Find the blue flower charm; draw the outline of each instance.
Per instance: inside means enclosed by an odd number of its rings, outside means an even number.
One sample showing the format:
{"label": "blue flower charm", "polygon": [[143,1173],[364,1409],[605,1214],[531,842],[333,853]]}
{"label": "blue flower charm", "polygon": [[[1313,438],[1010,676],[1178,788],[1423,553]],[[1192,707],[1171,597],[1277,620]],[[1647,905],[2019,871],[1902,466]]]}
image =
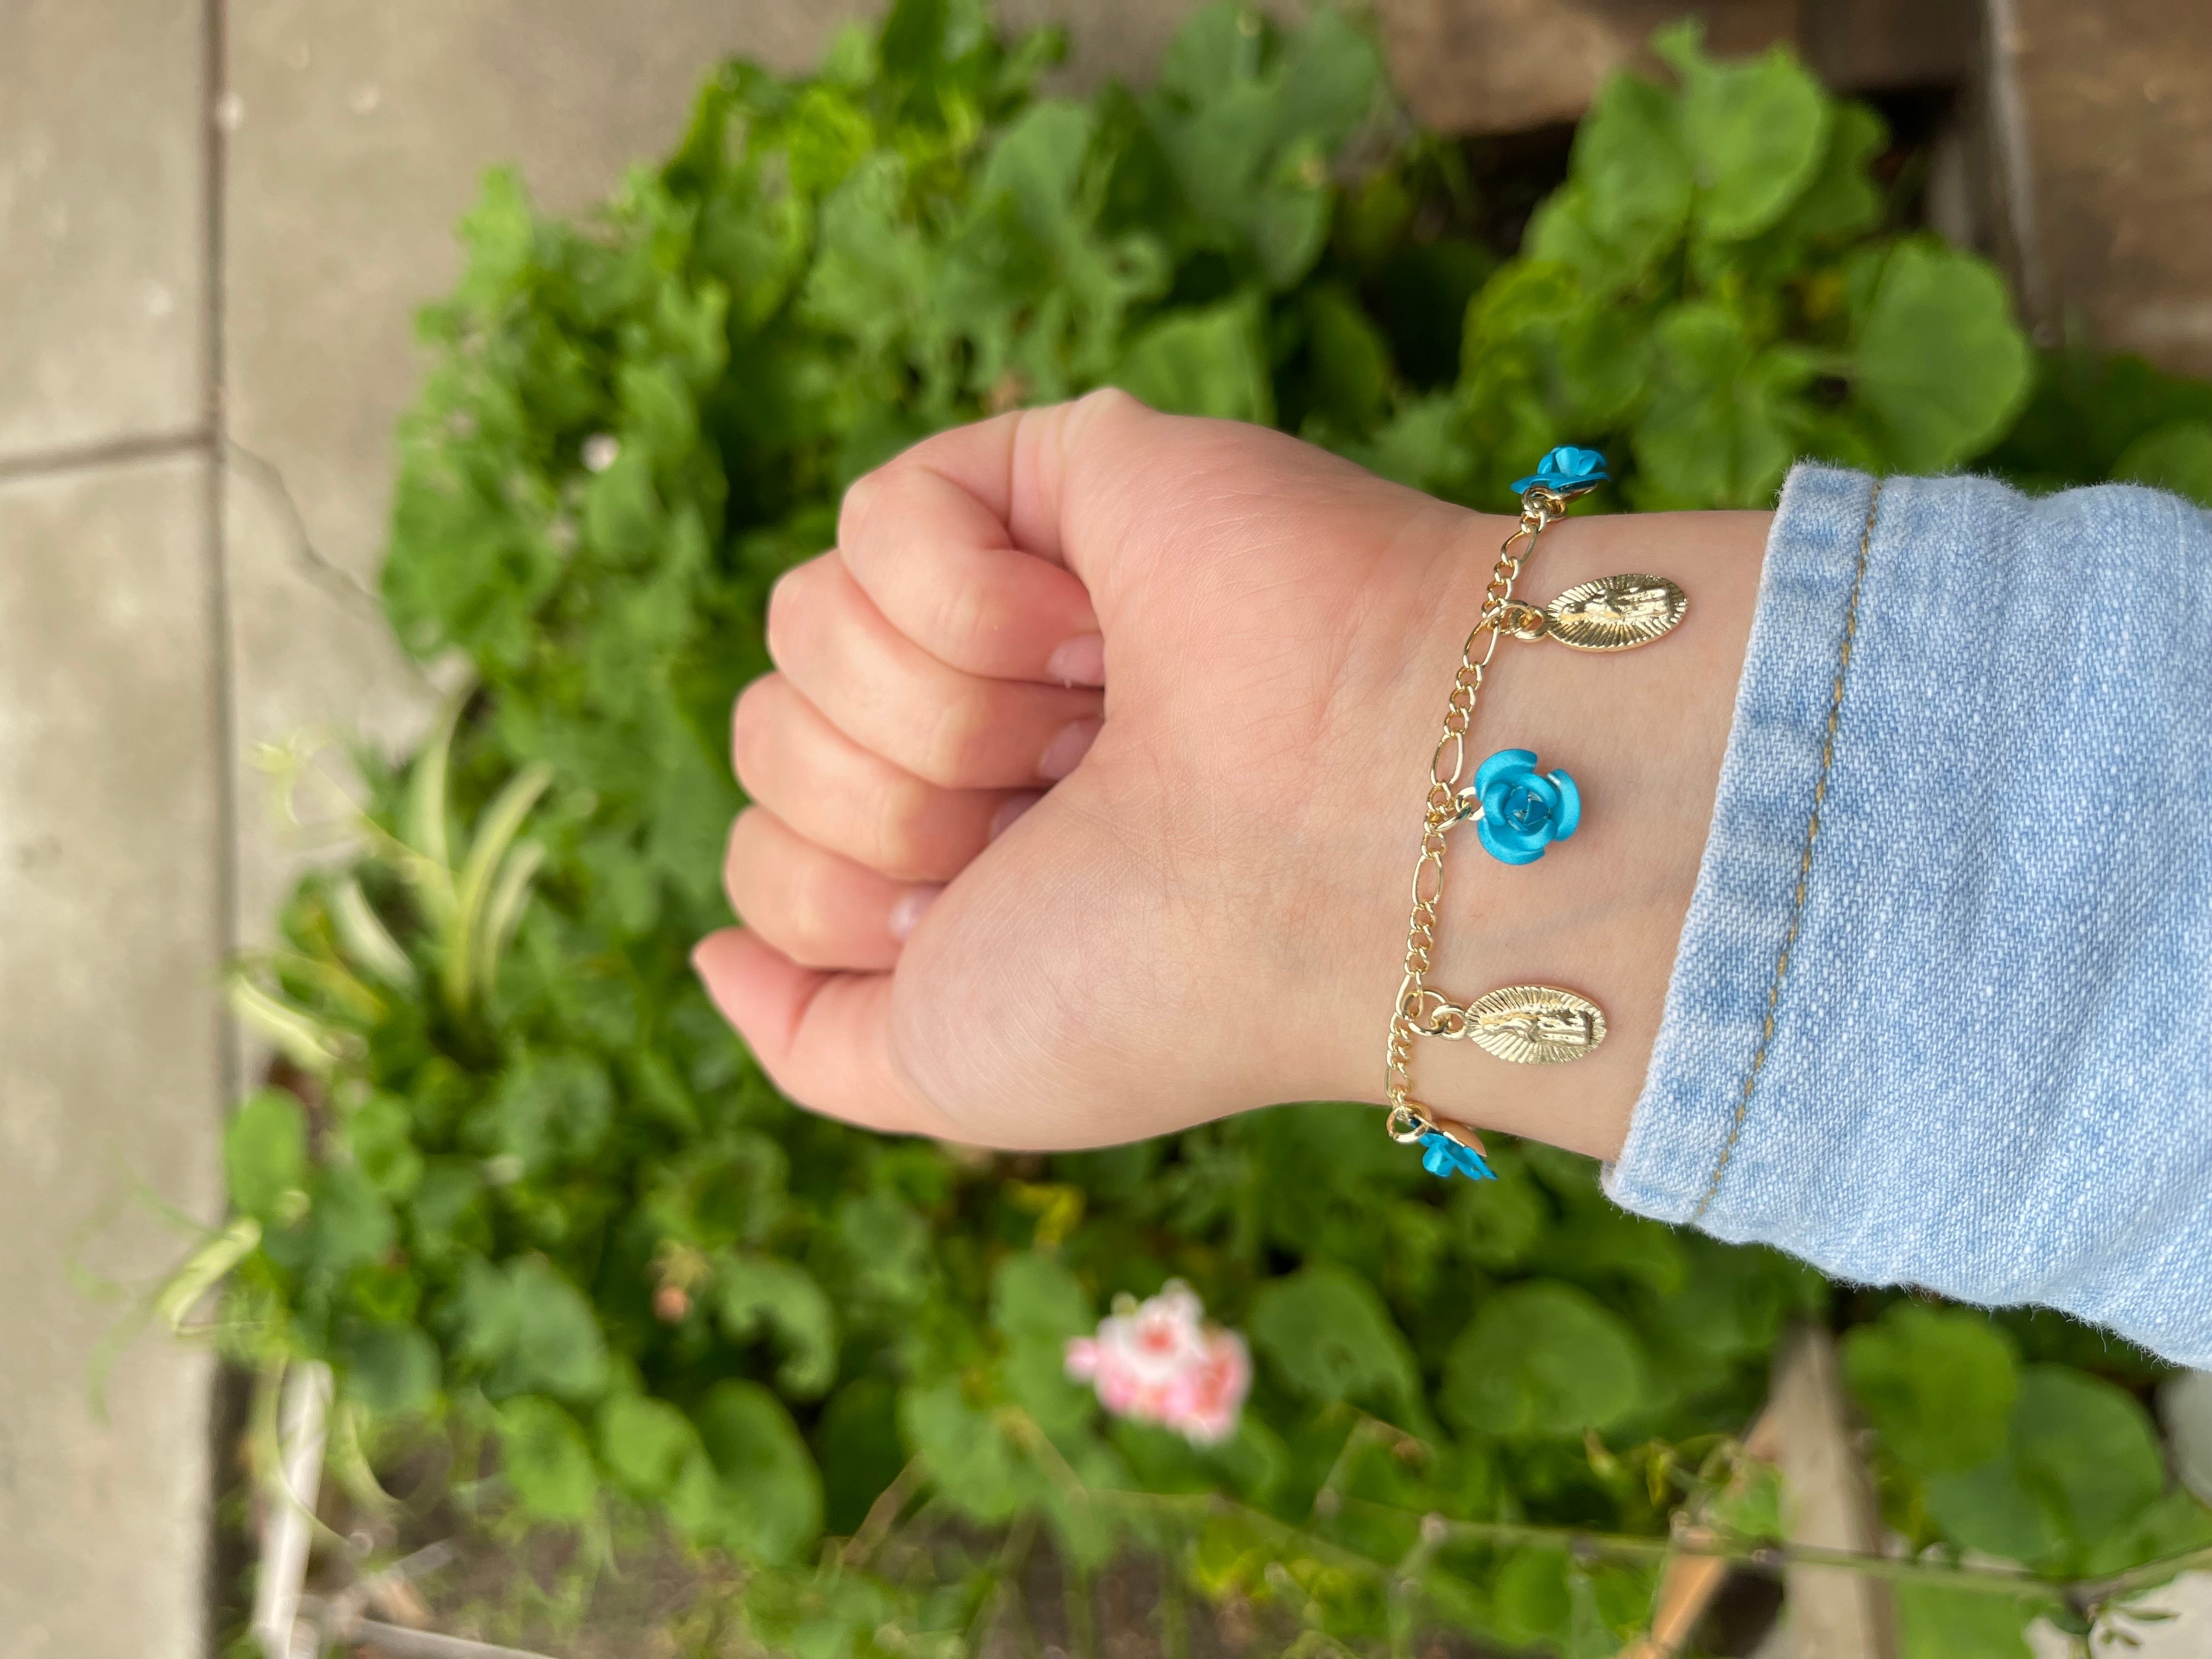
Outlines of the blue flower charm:
{"label": "blue flower charm", "polygon": [[1563,445],[1548,451],[1540,461],[1535,473],[1515,482],[1511,487],[1516,495],[1538,486],[1564,496],[1584,493],[1609,478],[1605,458],[1599,451]]}
{"label": "blue flower charm", "polygon": [[1485,850],[1508,865],[1526,865],[1540,858],[1551,842],[1571,837],[1579,823],[1579,792],[1571,776],[1561,769],[1542,774],[1534,751],[1510,748],[1493,754],[1478,768],[1471,793],[1480,804],[1478,834]]}
{"label": "blue flower charm", "polygon": [[1420,1138],[1424,1169],[1432,1175],[1447,1178],[1455,1173],[1476,1182],[1498,1178],[1480,1152],[1464,1146],[1440,1131],[1432,1130]]}

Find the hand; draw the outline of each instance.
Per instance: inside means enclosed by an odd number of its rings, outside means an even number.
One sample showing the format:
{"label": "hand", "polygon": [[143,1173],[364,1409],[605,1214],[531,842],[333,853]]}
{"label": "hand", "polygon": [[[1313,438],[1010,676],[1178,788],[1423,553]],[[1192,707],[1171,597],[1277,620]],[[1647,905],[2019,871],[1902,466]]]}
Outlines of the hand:
{"label": "hand", "polygon": [[[1284,1099],[1381,1099],[1384,1031],[1399,980],[1428,763],[1458,657],[1510,520],[1467,513],[1264,428],[1164,416],[1114,392],[940,434],[859,482],[844,501],[837,548],[787,574],[771,599],[767,635],[778,670],[746,689],[732,720],[736,771],[754,801],[732,831],[726,883],[743,926],[704,940],[695,960],[711,994],[780,1086],[804,1105],[867,1126],[1006,1147],[1058,1148],[1125,1141]],[[1504,640],[1480,701],[1467,769],[1497,748],[1529,747],[1582,781],[1583,827],[1538,865],[1508,869],[1455,830],[1432,984],[1461,1000],[1525,979],[1582,990],[1607,1010],[1607,1043],[1572,1066],[1513,1066],[1463,1043],[1420,1042],[1416,1091],[1441,1113],[1608,1156],[1619,1148],[1648,1060],[1709,819],[1753,605],[1767,514],[1578,518],[1547,529],[1520,592],[1538,600],[1589,577],[1644,569],[1674,577],[1692,595],[1684,625],[1654,647],[1609,658]]]}

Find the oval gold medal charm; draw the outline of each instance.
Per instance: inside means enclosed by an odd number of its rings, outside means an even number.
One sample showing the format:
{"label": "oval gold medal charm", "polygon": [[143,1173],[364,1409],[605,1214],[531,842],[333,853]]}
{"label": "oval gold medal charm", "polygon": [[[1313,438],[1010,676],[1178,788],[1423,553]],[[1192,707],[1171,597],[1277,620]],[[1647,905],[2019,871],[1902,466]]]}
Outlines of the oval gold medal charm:
{"label": "oval gold medal charm", "polygon": [[1519,985],[1494,989],[1468,1005],[1466,1035],[1494,1056],[1516,1063],[1558,1065],[1585,1057],[1603,1042],[1607,1030],[1604,1012],[1593,1002],[1573,993],[1550,986]]}
{"label": "oval gold medal charm", "polygon": [[1545,633],[1562,644],[1586,651],[1613,651],[1631,648],[1658,639],[1680,623],[1687,605],[1684,590],[1669,579],[1640,573],[1611,576],[1580,584],[1565,591],[1544,607]]}

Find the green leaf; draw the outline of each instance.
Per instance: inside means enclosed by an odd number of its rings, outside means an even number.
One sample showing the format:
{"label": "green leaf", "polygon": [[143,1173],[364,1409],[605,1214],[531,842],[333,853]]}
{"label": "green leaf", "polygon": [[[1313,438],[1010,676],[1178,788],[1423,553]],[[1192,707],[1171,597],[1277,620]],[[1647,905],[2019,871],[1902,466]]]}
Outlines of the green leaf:
{"label": "green leaf", "polygon": [[413,1193],[422,1177],[425,1162],[413,1143],[411,1114],[404,1098],[379,1091],[355,1108],[345,1118],[345,1138],[363,1175],[387,1198],[402,1201]]}
{"label": "green leaf", "polygon": [[289,1218],[283,1212],[304,1201],[307,1175],[307,1122],[298,1099],[288,1092],[267,1088],[248,1097],[233,1114],[224,1130],[223,1154],[226,1179],[236,1208],[268,1225]]}
{"label": "green leaf", "polygon": [[471,971],[477,994],[489,997],[496,988],[500,966],[530,895],[531,884],[544,858],[544,849],[535,842],[522,842],[514,846],[501,865],[497,878],[485,902],[474,940],[476,959]]}
{"label": "green leaf", "polygon": [[2172,423],[2154,430],[2132,442],[2113,466],[2113,477],[2168,490],[2190,499],[2201,507],[2212,508],[2212,422],[2193,421]]}
{"label": "green leaf", "polygon": [[2081,1558],[2081,1571],[2092,1577],[2117,1572],[2154,1561],[2172,1558],[2212,1546],[2212,1510],[2191,1492],[2177,1486],[2088,1548]]}
{"label": "green leaf", "polygon": [[862,1376],[846,1384],[830,1398],[811,1437],[824,1487],[825,1527],[836,1535],[850,1536],[861,1526],[872,1507],[898,1475],[909,1457],[898,1428],[896,1393],[890,1383],[881,1377]]}
{"label": "green leaf", "polygon": [[2015,1561],[2041,1563],[2053,1558],[2064,1544],[2064,1533],[2045,1496],[2028,1485],[2017,1462],[2007,1455],[1963,1473],[1928,1476],[1924,1492],[1927,1511],[1947,1540],[1965,1548]]}
{"label": "green leaf", "polygon": [[1860,1327],[1844,1336],[1841,1355],[1844,1376],[1887,1450],[1923,1475],[1960,1473],[1987,1462],[2004,1450],[2020,1378],[2011,1345],[1983,1313],[1902,1302],[1887,1308],[1878,1324]]}
{"label": "green leaf", "polygon": [[992,1322],[1007,1343],[1001,1374],[1009,1396],[1048,1433],[1059,1438],[1072,1436],[1091,1419],[1093,1405],[1090,1391],[1069,1381],[1065,1373],[1065,1352],[1068,1338],[1089,1333],[1096,1324],[1091,1304],[1072,1273],[1054,1257],[1031,1250],[1008,1256],[999,1267],[993,1283]]}
{"label": "green leaf", "polygon": [[1114,382],[1159,410],[1267,423],[1272,419],[1273,393],[1257,307],[1246,296],[1205,310],[1178,312],[1150,326],[1129,344]]}
{"label": "green leaf", "polygon": [[499,1408],[499,1425],[504,1473],[525,1510],[540,1519],[553,1522],[579,1522],[593,1510],[598,1487],[597,1474],[583,1433],[570,1414],[554,1401],[527,1395],[507,1401]]}
{"label": "green leaf", "polygon": [[2063,1560],[2079,1566],[2091,1553],[2137,1528],[2165,1488],[2166,1468],[2148,1415],[2130,1395],[2112,1383],[2065,1366],[2042,1363],[2022,1370],[2004,1455],[1961,1474],[1935,1476],[1926,1482],[1927,1510],[1949,1539],[1963,1547],[2038,1565]]}
{"label": "green leaf", "polygon": [[818,1472],[789,1414],[772,1393],[757,1382],[732,1379],[710,1389],[696,1415],[699,1435],[721,1485],[720,1536],[724,1544],[748,1559],[771,1563],[790,1562],[800,1557],[820,1533],[823,1493]]}
{"label": "green leaf", "polygon": [[301,1252],[307,1271],[336,1277],[380,1256],[392,1248],[397,1235],[393,1215],[381,1195],[358,1169],[349,1164],[326,1167],[317,1171],[310,1182],[307,1213],[301,1230]]}
{"label": "green leaf", "polygon": [[1090,1333],[1096,1322],[1091,1303],[1070,1270],[1057,1257],[1034,1250],[1009,1255],[998,1267],[993,1279],[991,1316],[994,1325],[1011,1343],[1039,1343],[1058,1349],[1068,1338]]}
{"label": "green leaf", "polygon": [[1738,64],[1717,64],[1702,50],[1702,25],[1686,21],[1665,28],[1654,37],[1655,47],[1682,76],[1680,129],[1698,184],[1695,216],[1703,233],[1720,241],[1740,240],[1771,227],[1812,180],[1820,164],[1827,136],[1830,107],[1819,86],[1789,52],[1778,46],[1759,58]]}
{"label": "green leaf", "polygon": [[1161,92],[1200,107],[1227,94],[1237,81],[1256,75],[1263,49],[1264,18],[1249,9],[1222,0],[1199,7],[1172,38],[1157,69],[1156,85]]}
{"label": "green leaf", "polygon": [[1373,106],[1382,72],[1373,41],[1326,10],[1283,43],[1259,12],[1222,4],[1197,12],[1173,41],[1145,109],[1148,122],[1193,213],[1187,222],[1194,236],[1229,254],[1240,270],[1277,291],[1291,288],[1312,267],[1326,240],[1330,218],[1329,161]]}
{"label": "green leaf", "polygon": [[1996,272],[1978,258],[1914,240],[1899,245],[1882,264],[1857,332],[1850,367],[1854,391],[1881,430],[1892,465],[1910,471],[1939,471],[1981,450],[1999,435],[2020,407],[2029,386],[2030,358],[2027,342],[2011,319],[2009,301]]}
{"label": "green leaf", "polygon": [[2047,1605],[2041,1601],[1906,1581],[1892,1585],[1900,1641],[1900,1659],[2030,1659],[2033,1651],[2026,1639],[2025,1629]]}
{"label": "green leaf", "polygon": [[898,1415],[902,1434],[946,1501],[970,1518],[986,1523],[1003,1522],[1013,1514],[1030,1489],[1023,1479],[1019,1455],[990,1413],[969,1403],[958,1377],[946,1377],[925,1386],[908,1386],[900,1395]]}
{"label": "green leaf", "polygon": [[493,1398],[541,1391],[578,1401],[595,1399],[605,1388],[609,1370],[605,1341],[591,1304],[558,1269],[539,1256],[523,1256],[501,1268],[477,1259],[465,1268],[453,1308],[458,1352],[487,1373],[483,1387]]}
{"label": "green leaf", "polygon": [[[482,939],[494,891],[494,878],[528,813],[553,780],[550,768],[540,764],[525,769],[507,782],[479,818],[466,860],[455,884],[454,909],[446,938],[442,983],[449,1008],[465,1010],[483,988],[478,974],[495,960],[495,949],[487,949]],[[519,889],[529,878],[526,867],[508,899],[510,908],[520,903]]]}
{"label": "green leaf", "polygon": [[[1472,1261],[1492,1270],[1513,1267],[1528,1258],[1541,1232],[1547,1214],[1541,1198],[1531,1182],[1521,1180],[1465,1186],[1452,1195],[1451,1210],[1462,1245]],[[1495,1191],[1483,1190],[1495,1184]]]}
{"label": "green leaf", "polygon": [[1468,1430],[1510,1439],[1578,1437],[1585,1429],[1608,1430],[1633,1413],[1650,1385],[1644,1357],[1637,1339],[1620,1317],[1582,1290],[1540,1279],[1511,1285],[1490,1297],[1451,1346],[1439,1399],[1447,1414]]}
{"label": "green leaf", "polygon": [[1569,1559],[1563,1550],[1522,1549],[1509,1554],[1497,1571],[1492,1589],[1494,1614],[1498,1635],[1514,1646],[1550,1645],[1559,1638],[1571,1621],[1572,1608],[1568,1580]]}
{"label": "green leaf", "polygon": [[647,1501],[664,1498],[674,1490],[690,1460],[703,1455],[703,1449],[690,1419],[665,1401],[633,1394],[611,1395],[600,1407],[597,1425],[600,1455],[611,1474],[631,1496]]}
{"label": "green leaf", "polygon": [[1679,100],[1674,93],[1632,76],[1620,75],[1603,84],[1576,135],[1570,185],[1547,201],[1531,221],[1525,248],[1534,260],[1565,262],[1606,288],[1632,283],[1680,242],[1688,221],[1693,184],[1690,158],[1684,147]]}
{"label": "green leaf", "polygon": [[526,1174],[539,1175],[558,1167],[586,1165],[601,1151],[615,1121],[615,1090],[605,1068],[587,1053],[573,1049],[542,1054],[529,1052],[517,1056],[501,1079],[476,1141],[483,1152],[518,1158]]}
{"label": "green leaf", "polygon": [[1401,1407],[1417,1397],[1416,1375],[1411,1356],[1386,1306],[1365,1280],[1348,1269],[1321,1262],[1264,1285],[1253,1301],[1248,1328],[1254,1346],[1292,1389],[1320,1401],[1358,1399]]}
{"label": "green leaf", "polygon": [[837,1213],[840,1241],[852,1269],[851,1286],[863,1299],[891,1308],[909,1308],[923,1303],[932,1291],[931,1231],[926,1218],[890,1193],[878,1191],[844,1200]]}
{"label": "green leaf", "polygon": [[836,88],[817,84],[800,91],[777,132],[787,155],[793,187],[806,195],[818,195],[837,186],[866,159],[877,135],[868,114],[848,96]]}
{"label": "green leaf", "polygon": [[1375,108],[1387,82],[1387,72],[1372,32],[1355,23],[1336,9],[1317,8],[1304,26],[1291,33],[1283,52],[1278,83],[1279,133],[1291,142],[1304,141],[1323,155],[1333,154],[1352,138]]}
{"label": "green leaf", "polygon": [[1878,224],[1881,216],[1884,198],[1870,168],[1888,143],[1887,127],[1880,114],[1865,105],[1849,100],[1835,106],[1819,168],[1776,228],[1784,234],[1804,239],[1839,239],[1860,234]]}
{"label": "green leaf", "polygon": [[342,1340],[337,1364],[346,1393],[374,1413],[402,1414],[424,1410],[432,1403],[442,1377],[439,1352],[427,1334],[412,1326],[364,1323],[353,1327]]}
{"label": "green leaf", "polygon": [[720,1260],[715,1267],[714,1297],[721,1325],[733,1340],[744,1343],[763,1331],[773,1331],[785,1349],[785,1358],[777,1372],[777,1384],[787,1394],[801,1399],[819,1396],[835,1378],[837,1352],[836,1319],[830,1303],[816,1279],[801,1267],[763,1255],[736,1255]]}
{"label": "green leaf", "polygon": [[2117,1385],[2063,1365],[2038,1364],[2026,1368],[2013,1415],[2014,1450],[2026,1482],[2044,1499],[2073,1541],[2084,1547],[2095,1545],[2133,1522],[2160,1494],[2166,1483],[2165,1464],[2149,1416],[2138,1401]]}
{"label": "green leaf", "polygon": [[1351,429],[1364,430],[1381,421],[1387,410],[1394,380],[1389,349],[1381,333],[1349,294],[1334,286],[1315,289],[1308,297],[1306,313],[1313,381],[1312,401],[1331,419]]}
{"label": "green leaf", "polygon": [[[447,800],[451,748],[459,716],[468,700],[465,691],[447,697],[426,744],[411,766],[400,829],[404,842],[419,856],[406,870],[434,924],[443,924],[452,904],[451,860],[448,846]],[[486,181],[486,203],[492,199],[496,173]]]}
{"label": "green leaf", "polygon": [[1796,432],[1805,420],[1800,396],[1814,375],[1804,353],[1784,346],[1761,347],[1741,314],[1717,301],[1695,301],[1675,307],[1662,318],[1653,333],[1655,350],[1650,399],[1633,431],[1642,504],[1652,507],[1753,507],[1770,503],[1796,453]]}
{"label": "green leaf", "polygon": [[331,915],[334,926],[350,961],[390,986],[410,991],[419,978],[412,962],[369,903],[357,880],[349,875],[336,883],[331,892]]}

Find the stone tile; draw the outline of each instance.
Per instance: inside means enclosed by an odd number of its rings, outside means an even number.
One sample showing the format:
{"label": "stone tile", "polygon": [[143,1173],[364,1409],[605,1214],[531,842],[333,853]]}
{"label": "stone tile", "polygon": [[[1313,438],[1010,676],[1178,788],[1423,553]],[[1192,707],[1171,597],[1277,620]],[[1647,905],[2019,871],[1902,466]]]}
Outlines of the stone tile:
{"label": "stone tile", "polygon": [[[723,0],[396,0],[372,8],[334,8],[298,0],[233,0],[227,78],[234,100],[226,204],[226,402],[230,437],[281,471],[315,544],[336,564],[367,580],[381,552],[392,465],[392,432],[422,371],[410,328],[415,310],[450,289],[460,265],[453,229],[490,164],[514,163],[543,203],[568,210],[604,197],[627,165],[664,151],[686,118],[694,88],[713,62],[737,52],[791,71],[810,67],[841,24],[879,12],[882,1]],[[1068,85],[1144,75],[1198,0],[1127,0],[1109,10],[1097,0],[1004,0],[1009,27],[1072,22]]]}
{"label": "stone tile", "polygon": [[153,1218],[149,1194],[204,1220],[220,1214],[218,1013],[220,819],[204,461],[188,457],[16,482],[0,494],[0,1659],[204,1658],[210,1401],[207,1357],[155,1335],[139,1338],[112,1369],[104,1418],[94,1410],[90,1367],[100,1340],[125,1310],[73,1283],[77,1268],[142,1289],[183,1255],[188,1241]]}
{"label": "stone tile", "polygon": [[392,465],[392,430],[422,374],[410,325],[416,309],[450,289],[460,265],[453,229],[490,164],[514,163],[548,205],[574,209],[606,194],[626,166],[665,149],[683,125],[696,82],[721,56],[738,52],[790,68],[811,64],[839,22],[876,7],[867,0],[734,4],[715,0],[393,0],[372,7],[337,7],[296,0],[234,0],[228,21],[228,84],[235,100],[226,201],[227,408],[231,437],[281,470],[316,544],[339,567],[366,578],[381,553]]}
{"label": "stone tile", "polygon": [[204,423],[205,359],[204,39],[203,0],[6,0],[0,9],[0,459],[194,429]]}
{"label": "stone tile", "polygon": [[[694,88],[714,62],[736,52],[793,70],[811,64],[841,21],[875,9],[871,0],[731,5],[725,0],[395,0],[374,7],[337,8],[294,0],[233,0],[228,27],[228,84],[234,97],[226,200],[226,408],[232,451],[225,493],[238,754],[310,727],[401,747],[422,728],[435,697],[392,641],[372,599],[395,460],[392,434],[424,369],[411,334],[414,311],[451,288],[460,265],[453,230],[489,165],[513,163],[549,206],[577,209],[607,194],[627,166],[665,149],[686,120]],[[266,938],[273,906],[300,864],[296,842],[270,819],[264,779],[244,766],[239,780],[239,937]]]}
{"label": "stone tile", "polygon": [[[236,938],[248,948],[272,943],[276,908],[299,872],[331,847],[328,836],[307,832],[280,817],[269,772],[256,764],[255,745],[303,740],[321,743],[333,786],[350,775],[343,757],[349,745],[363,740],[393,753],[404,753],[427,724],[439,698],[429,679],[400,647],[385,623],[372,591],[349,572],[322,561],[276,476],[235,454],[223,484],[231,655],[239,766],[236,803]],[[241,1034],[240,1076],[257,1076],[268,1054],[264,1045]],[[302,791],[301,817],[324,817],[339,806],[328,790]]]}

